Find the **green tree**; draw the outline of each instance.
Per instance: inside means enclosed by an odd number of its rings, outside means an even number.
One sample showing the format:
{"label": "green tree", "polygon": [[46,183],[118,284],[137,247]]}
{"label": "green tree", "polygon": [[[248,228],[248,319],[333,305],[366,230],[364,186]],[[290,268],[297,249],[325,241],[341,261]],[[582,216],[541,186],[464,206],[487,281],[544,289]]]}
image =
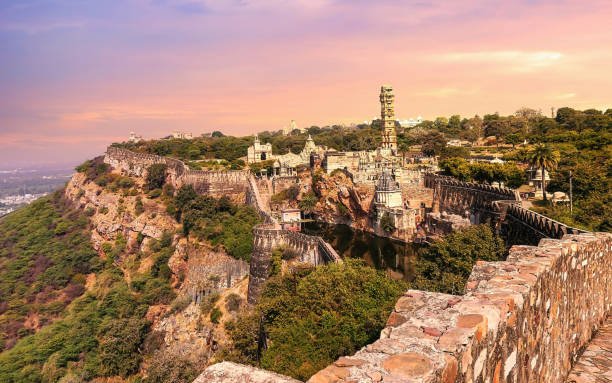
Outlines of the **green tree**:
{"label": "green tree", "polygon": [[136,372],[140,364],[142,357],[139,348],[143,341],[149,324],[144,319],[130,318],[124,319],[116,319],[112,320],[102,327],[99,334],[100,364],[100,370],[103,375],[107,376],[120,375],[125,377]]}
{"label": "green tree", "polygon": [[531,165],[540,169],[542,174],[542,180],[541,178],[543,197],[544,201],[547,201],[545,179],[545,172],[554,170],[558,164],[560,156],[558,151],[552,149],[550,146],[542,144],[537,144],[533,149],[530,156],[530,161]]}
{"label": "green tree", "polygon": [[463,181],[470,181],[472,173],[469,162],[465,159],[461,158],[448,158],[440,161],[440,168],[443,169],[443,174],[446,175],[451,176]]}
{"label": "green tree", "polygon": [[152,190],[160,188],[164,185],[166,178],[167,164],[151,164],[147,169],[146,181],[146,185],[147,189]]}
{"label": "green tree", "polygon": [[507,135],[504,140],[506,143],[511,144],[514,149],[515,145],[519,144],[523,141],[522,140],[521,136],[517,133],[513,133],[508,135]]}
{"label": "green tree", "polygon": [[304,194],[299,202],[299,206],[302,211],[306,214],[311,214],[314,210],[315,207],[318,200],[317,196],[311,191],[308,192]]}
{"label": "green tree", "polygon": [[473,266],[477,260],[494,261],[503,260],[505,253],[505,246],[503,240],[495,235],[488,225],[478,225],[466,228],[450,234],[419,253],[419,259],[415,265],[416,277],[414,283],[415,288],[431,291],[436,291],[453,294],[460,294],[464,292],[465,284],[472,270]]}
{"label": "green tree", "polygon": [[305,381],[314,373],[328,365],[342,355],[350,355],[363,346],[377,339],[397,299],[405,290],[405,283],[387,278],[383,273],[357,261],[348,259],[340,264],[330,264],[290,274],[275,276],[266,283],[259,302],[252,313],[241,317],[237,321],[226,326],[234,345],[228,352],[228,359],[255,364],[257,360],[258,341],[261,337],[260,319],[268,339],[268,348],[260,355],[261,367],[283,373]]}
{"label": "green tree", "polygon": [[443,134],[437,131],[432,131],[427,133],[420,137],[419,141],[422,146],[422,153],[427,156],[435,156],[440,154],[446,145],[447,141]]}

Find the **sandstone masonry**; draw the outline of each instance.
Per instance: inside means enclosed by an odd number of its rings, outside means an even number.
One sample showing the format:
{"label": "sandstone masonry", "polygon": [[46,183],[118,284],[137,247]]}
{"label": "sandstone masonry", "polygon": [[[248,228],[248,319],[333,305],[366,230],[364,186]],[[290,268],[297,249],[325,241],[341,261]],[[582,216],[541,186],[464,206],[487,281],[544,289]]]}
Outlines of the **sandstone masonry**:
{"label": "sandstone masonry", "polygon": [[[605,319],[612,306],[612,235],[605,233],[585,233],[578,235],[567,235],[562,239],[543,239],[538,246],[513,246],[507,260],[502,262],[480,262],[474,267],[464,296],[409,290],[398,301],[379,340],[365,347],[352,356],[343,357],[311,378],[309,383],[342,382],[458,382],[494,383],[505,382],[562,382],[582,349]],[[222,379],[208,373],[208,382],[214,383],[236,380],[233,369],[226,369]],[[242,382],[259,382],[241,374]],[[220,369],[224,367],[216,364],[208,369]]]}

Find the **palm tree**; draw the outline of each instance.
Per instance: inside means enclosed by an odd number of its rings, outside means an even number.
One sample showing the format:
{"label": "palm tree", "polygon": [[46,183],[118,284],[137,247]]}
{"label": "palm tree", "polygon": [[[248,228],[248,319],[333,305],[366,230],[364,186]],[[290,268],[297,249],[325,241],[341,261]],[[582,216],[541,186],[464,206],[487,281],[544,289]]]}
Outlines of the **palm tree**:
{"label": "palm tree", "polygon": [[541,169],[543,200],[547,201],[546,193],[545,178],[545,174],[546,170],[551,171],[557,166],[560,157],[559,152],[544,144],[537,144],[532,150],[529,158],[531,165],[537,168]]}

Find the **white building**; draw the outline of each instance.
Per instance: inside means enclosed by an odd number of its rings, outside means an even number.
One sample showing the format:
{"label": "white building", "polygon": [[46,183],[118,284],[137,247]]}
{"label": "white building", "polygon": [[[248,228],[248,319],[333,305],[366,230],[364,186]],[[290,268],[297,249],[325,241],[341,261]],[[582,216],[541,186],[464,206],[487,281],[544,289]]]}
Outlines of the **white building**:
{"label": "white building", "polygon": [[255,135],[254,142],[252,146],[248,147],[247,152],[247,164],[256,163],[272,159],[272,143],[261,144],[261,143],[257,135]]}
{"label": "white building", "polygon": [[423,118],[420,116],[419,116],[415,119],[412,118],[403,120],[398,120],[399,123],[401,127],[406,128],[410,128],[415,126],[423,122]]}
{"label": "white building", "polygon": [[192,139],[193,137],[192,133],[190,132],[173,131],[172,136],[173,138],[178,139]]}
{"label": "white building", "polygon": [[136,143],[142,141],[143,139],[141,135],[136,135],[135,132],[130,132],[129,139],[128,141],[134,143]]}

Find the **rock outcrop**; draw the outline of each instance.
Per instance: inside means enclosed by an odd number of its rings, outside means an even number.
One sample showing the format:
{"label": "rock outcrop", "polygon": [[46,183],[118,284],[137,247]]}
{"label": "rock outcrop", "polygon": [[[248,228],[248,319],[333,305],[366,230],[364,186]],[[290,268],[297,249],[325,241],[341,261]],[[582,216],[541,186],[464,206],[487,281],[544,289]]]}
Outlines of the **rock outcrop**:
{"label": "rock outcrop", "polygon": [[340,223],[347,224],[356,229],[363,230],[369,230],[371,226],[369,223],[369,217],[372,199],[374,195],[374,185],[356,185],[347,174],[341,171],[337,171],[329,175],[322,174],[319,179],[313,186],[315,193],[320,197],[315,209],[314,213],[320,220],[331,223]]}
{"label": "rock outcrop", "polygon": [[252,367],[229,362],[221,362],[210,367],[192,383],[281,383],[300,383],[297,380],[268,371]]}
{"label": "rock outcrop", "polygon": [[[159,239],[164,232],[173,232],[178,228],[178,224],[172,217],[168,216],[163,205],[156,201],[140,196],[144,209],[143,214],[136,214],[135,208],[137,196],[125,196],[106,190],[92,182],[88,182],[85,175],[81,173],[75,173],[66,186],[65,195],[87,213],[90,214],[90,221],[93,226],[92,235],[92,244],[95,250],[101,251],[102,242],[116,241],[118,234],[122,234],[127,241],[127,247],[132,249],[136,247],[146,248],[151,238]],[[141,243],[138,243],[138,233],[144,237]]]}

